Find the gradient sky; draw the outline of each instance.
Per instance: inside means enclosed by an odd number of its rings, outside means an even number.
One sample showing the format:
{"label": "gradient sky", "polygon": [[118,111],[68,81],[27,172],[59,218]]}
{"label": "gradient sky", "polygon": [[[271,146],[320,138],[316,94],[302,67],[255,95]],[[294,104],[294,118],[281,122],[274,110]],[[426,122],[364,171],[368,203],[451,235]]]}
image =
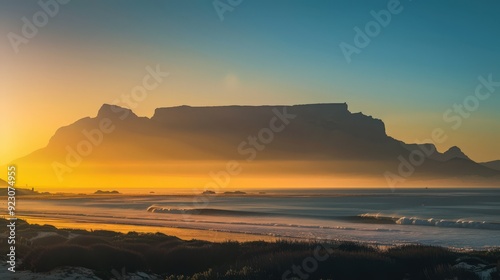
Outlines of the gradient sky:
{"label": "gradient sky", "polygon": [[222,22],[210,1],[92,1],[74,0],[60,7],[59,12],[15,53],[8,39],[9,31],[20,35],[24,17],[31,18],[40,8],[36,1],[4,0],[0,3],[0,118],[0,163],[5,163],[45,146],[56,129],[86,116],[94,116],[102,103],[110,103],[141,83],[148,65],[170,72],[170,76],[133,110],[139,115],[152,116],[154,108],[180,105],[281,104],[348,102],[352,112],[361,112],[384,120],[389,135],[406,142],[428,139],[434,128],[443,128],[449,136],[447,141],[438,146],[441,152],[456,144],[473,159],[479,161],[500,160],[500,88],[463,122],[459,129],[455,130],[441,118],[444,112],[474,93],[480,75],[492,74],[494,80],[500,80],[500,1],[401,1],[402,13],[393,16],[389,25],[382,30],[360,54],[353,55],[351,63],[347,63],[339,47],[340,42],[353,43],[356,26],[363,28],[372,18],[369,11],[386,9],[388,1],[301,1],[295,0],[267,1],[245,0],[231,12],[226,12]]}

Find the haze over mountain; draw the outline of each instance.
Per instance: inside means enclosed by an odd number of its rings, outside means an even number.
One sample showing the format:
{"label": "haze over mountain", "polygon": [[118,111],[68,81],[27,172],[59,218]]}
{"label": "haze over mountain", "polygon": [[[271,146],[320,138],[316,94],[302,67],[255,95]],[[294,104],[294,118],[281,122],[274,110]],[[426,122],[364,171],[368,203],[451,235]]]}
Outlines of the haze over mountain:
{"label": "haze over mountain", "polygon": [[496,161],[485,162],[481,163],[482,165],[492,169],[499,170],[500,172],[500,160],[494,160]]}
{"label": "haze over mountain", "polygon": [[[224,187],[293,187],[297,186],[308,187],[376,186],[393,185],[411,185],[436,184],[445,186],[462,185],[475,185],[494,186],[500,182],[500,171],[489,168],[473,161],[456,146],[443,153],[438,152],[433,144],[407,144],[387,136],[384,123],[380,120],[360,113],[351,113],[346,103],[336,104],[314,104],[287,106],[230,106],[198,107],[182,106],[156,109],[152,118],[139,117],[128,109],[106,104],[100,108],[96,117],[83,118],[70,125],[58,129],[46,147],[15,161],[21,171],[32,175],[29,184],[53,186],[112,186],[197,187],[202,188],[210,180],[222,182]],[[231,168],[238,171],[228,179],[221,172],[229,173]],[[419,158],[425,151],[429,157]]]}

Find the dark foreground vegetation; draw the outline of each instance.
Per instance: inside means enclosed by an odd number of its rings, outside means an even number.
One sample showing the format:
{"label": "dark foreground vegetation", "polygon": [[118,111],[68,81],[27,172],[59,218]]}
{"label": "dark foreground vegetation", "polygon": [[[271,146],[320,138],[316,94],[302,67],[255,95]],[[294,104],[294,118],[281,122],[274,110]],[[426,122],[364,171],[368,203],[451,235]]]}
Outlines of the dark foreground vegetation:
{"label": "dark foreground vegetation", "polygon": [[[108,231],[59,230],[51,226],[31,225],[23,221],[17,220],[16,254],[22,261],[17,269],[44,272],[63,266],[75,266],[88,268],[94,270],[96,275],[104,279],[111,279],[113,270],[141,271],[159,276],[164,279],[194,279],[198,280],[213,279],[331,279],[339,280],[346,279],[409,279],[482,279],[470,269],[459,268],[457,258],[467,259],[471,262],[482,263],[485,268],[494,268],[500,266],[500,250],[475,252],[457,252],[445,248],[416,245],[399,246],[384,250],[372,246],[349,242],[331,242],[327,243],[282,241],[274,242],[233,242],[215,243],[194,240],[186,241],[159,233],[149,234],[128,233],[124,234]],[[0,220],[3,237],[2,244],[7,244],[5,238],[6,220]],[[498,269],[491,274],[492,279],[500,279]],[[43,231],[44,237],[35,238]]]}

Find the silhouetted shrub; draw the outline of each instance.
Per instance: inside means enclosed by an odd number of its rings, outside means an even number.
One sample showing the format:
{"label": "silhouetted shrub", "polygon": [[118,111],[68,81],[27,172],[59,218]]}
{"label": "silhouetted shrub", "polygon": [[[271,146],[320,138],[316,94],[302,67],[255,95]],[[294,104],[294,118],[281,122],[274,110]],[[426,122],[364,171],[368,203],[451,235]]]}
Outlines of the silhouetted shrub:
{"label": "silhouetted shrub", "polygon": [[112,269],[120,269],[124,267],[129,271],[134,271],[140,268],[145,268],[145,263],[143,258],[140,254],[131,251],[102,244],[90,246],[92,254],[97,261],[99,267],[93,267],[96,269],[106,270],[108,271]]}
{"label": "silhouetted shrub", "polygon": [[337,249],[332,252],[330,258],[320,267],[327,267],[330,274],[321,276],[325,277],[329,277],[337,279],[371,279],[375,280],[396,279],[403,279],[401,272],[394,270],[395,266],[394,260],[377,252],[349,251],[342,251]]}
{"label": "silhouetted shrub", "polygon": [[496,273],[492,275],[492,280],[500,280],[500,260],[498,260],[497,263],[496,269],[497,269]]}
{"label": "silhouetted shrub", "polygon": [[[16,244],[16,253],[18,256],[18,258],[22,258],[23,259],[27,256],[32,249],[32,246],[29,246],[25,244]],[[3,244],[5,244],[4,242]]]}
{"label": "silhouetted shrub", "polygon": [[85,235],[80,235],[82,236],[77,236],[66,241],[68,242],[65,243],[75,245],[88,246],[98,244],[109,244],[108,238],[101,237],[97,237]]}
{"label": "silhouetted shrub", "polygon": [[125,243],[119,242],[121,243],[114,244],[120,248],[131,251],[139,253],[142,255],[145,255],[145,252],[149,250],[153,247],[157,247],[148,243]]}
{"label": "silhouetted shrub", "polygon": [[[340,280],[363,279],[380,280],[425,279],[478,279],[473,273],[452,267],[458,257],[475,258],[486,264],[496,264],[500,272],[500,250],[495,250],[476,252],[455,252],[445,248],[419,245],[398,246],[383,250],[375,247],[354,242],[332,242],[325,245],[315,241],[304,242],[281,240],[274,242],[230,242],[214,243],[196,240],[186,241],[162,234],[151,234],[133,233],[125,234],[107,231],[92,231],[54,230],[59,235],[40,238],[32,244],[26,236],[37,236],[39,230],[46,232],[53,229],[49,227],[23,224],[16,253],[22,258],[22,266],[18,269],[29,269],[39,272],[46,271],[63,266],[78,266],[92,269],[104,279],[109,279],[111,269],[132,271],[136,270],[147,271],[168,275],[167,279],[184,280],[240,279],[251,280],[281,279],[284,272],[292,269],[292,266],[298,267],[307,275],[308,279],[331,279]],[[66,241],[66,237],[71,233],[80,235]],[[314,261],[315,254],[328,257]],[[500,274],[491,275],[493,280],[500,280]],[[309,265],[306,271],[303,265]]]}
{"label": "silhouetted shrub", "polygon": [[33,246],[50,246],[54,245],[61,244],[67,241],[67,238],[64,237],[59,235],[52,235],[50,236],[42,237],[34,239],[31,242]]}
{"label": "silhouetted shrub", "polygon": [[33,260],[30,261],[31,269],[38,272],[45,272],[61,266],[77,266],[89,268],[94,268],[97,266],[92,252],[87,248],[75,245],[56,245],[56,246],[44,248],[34,256]]}
{"label": "silhouetted shrub", "polygon": [[113,237],[117,235],[117,232],[110,231],[106,230],[95,230],[91,232],[97,236],[108,237]]}
{"label": "silhouetted shrub", "polygon": [[378,250],[374,248],[362,243],[354,242],[348,241],[350,242],[342,242],[341,244],[337,245],[337,249],[343,251],[360,251],[371,252],[375,252]]}
{"label": "silhouetted shrub", "polygon": [[438,279],[445,279],[468,280],[482,280],[475,273],[461,269],[454,268],[449,265],[438,265],[432,268],[428,268],[424,269],[423,274],[425,275],[425,279],[431,280]]}
{"label": "silhouetted shrub", "polygon": [[180,245],[185,244],[185,242],[181,240],[166,240],[168,241],[164,241],[154,246],[156,246],[160,248],[171,248]]}

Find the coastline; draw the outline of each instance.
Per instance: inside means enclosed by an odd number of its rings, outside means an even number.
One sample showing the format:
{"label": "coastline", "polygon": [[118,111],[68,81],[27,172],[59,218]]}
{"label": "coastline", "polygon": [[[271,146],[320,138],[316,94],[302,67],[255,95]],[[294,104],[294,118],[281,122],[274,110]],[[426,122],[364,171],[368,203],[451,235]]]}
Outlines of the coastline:
{"label": "coastline", "polygon": [[[312,279],[455,279],[499,279],[498,268],[500,264],[500,250],[458,252],[444,247],[417,245],[390,246],[384,248],[363,243],[344,241],[299,241],[285,240],[237,242],[233,241],[211,242],[199,240],[186,240],[160,233],[119,232],[104,230],[59,229],[50,225],[29,224],[22,220],[18,220],[18,232],[17,255],[22,261],[18,263],[16,275],[26,277],[18,279],[57,279],[63,275],[65,279],[120,279],[116,274],[125,279],[280,279],[307,279],[300,276],[294,266],[298,265],[303,276],[307,274]],[[7,224],[6,220],[1,220],[1,224]]]}
{"label": "coastline", "polygon": [[[39,218],[31,216],[19,216],[19,218],[31,224],[40,226],[49,225],[59,230],[67,230],[106,231],[110,231],[125,234],[131,232],[144,233],[142,234],[160,233],[178,238],[185,241],[194,240],[192,239],[216,243],[219,242],[252,242],[256,241],[273,242],[281,240],[285,240],[297,242],[312,242],[325,239],[304,238],[285,236],[276,236],[254,233],[243,233],[231,232],[223,230],[212,230],[183,227],[155,226],[149,225],[116,223],[110,224],[102,222],[72,221],[59,218]],[[407,245],[418,245],[435,246],[435,245],[422,244],[417,242],[393,243],[385,243],[363,240],[353,240],[332,238],[331,240],[339,242],[352,242],[368,246],[372,246],[383,249]],[[500,250],[500,247],[494,246],[482,248],[463,248],[443,245],[437,246],[458,252],[488,251]]]}
{"label": "coastline", "polygon": [[269,194],[256,197],[247,195],[235,196],[214,195],[199,197],[208,201],[202,205],[192,203],[197,196],[159,195],[50,195],[39,197],[24,195],[18,199],[19,217],[38,223],[47,223],[60,227],[86,229],[102,229],[123,232],[131,231],[156,232],[177,236],[188,240],[194,238],[210,241],[234,240],[239,241],[286,239],[302,240],[335,238],[341,240],[383,245],[420,244],[478,250],[500,247],[498,236],[499,231],[498,203],[500,191],[480,190],[433,190],[431,195],[427,190],[400,191],[393,193],[383,190],[368,191],[364,190],[308,192],[296,193],[292,197],[287,191],[280,195]]}
{"label": "coastline", "polygon": [[[190,240],[194,239],[212,242],[237,241],[239,242],[260,241],[265,241],[270,242],[278,240],[278,237],[247,233],[238,233],[210,230],[204,230],[185,228],[162,226],[154,226],[122,224],[118,223],[111,224],[92,222],[72,221],[61,219],[55,219],[40,218],[25,216],[18,216],[22,219],[31,224],[36,224],[40,225],[49,224],[59,229],[90,230],[107,230],[122,233],[134,232],[141,233],[155,233],[157,232],[176,237],[183,240]],[[299,240],[298,238],[290,238],[288,239]]]}

